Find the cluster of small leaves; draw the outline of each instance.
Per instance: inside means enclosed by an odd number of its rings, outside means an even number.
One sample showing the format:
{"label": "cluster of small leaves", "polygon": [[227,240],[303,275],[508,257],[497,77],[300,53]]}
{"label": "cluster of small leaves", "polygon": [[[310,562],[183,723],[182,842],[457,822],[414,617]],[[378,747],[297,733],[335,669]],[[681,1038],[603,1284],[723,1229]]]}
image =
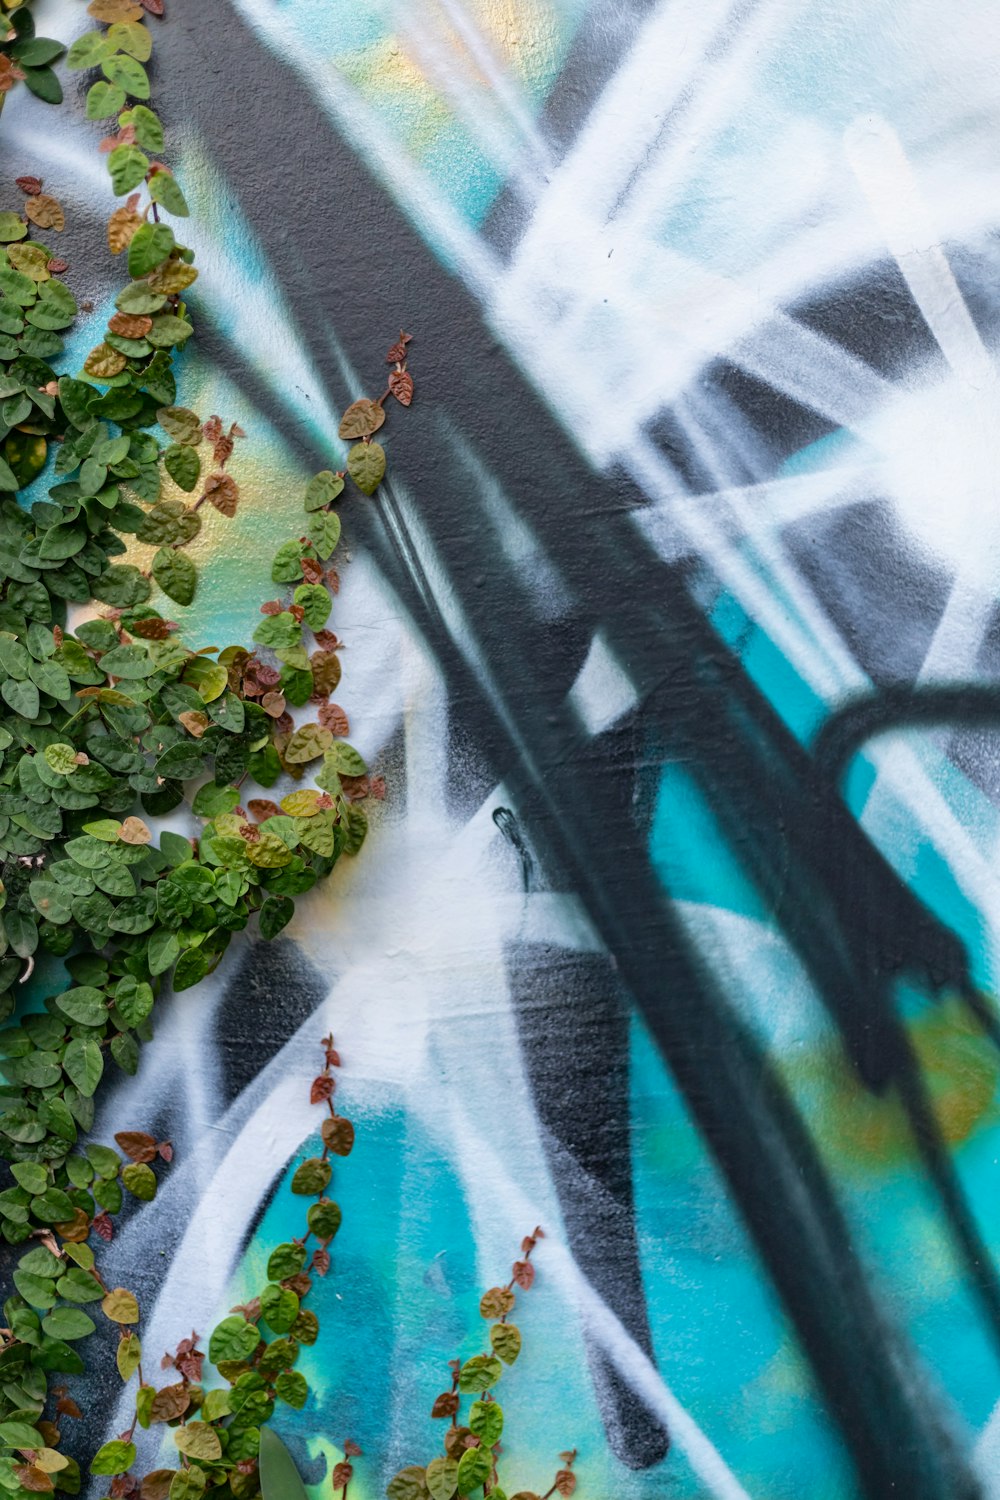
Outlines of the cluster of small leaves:
{"label": "cluster of small leaves", "polygon": [[[451,1386],[434,1400],[431,1417],[450,1421],[443,1440],[443,1452],[425,1465],[408,1465],[393,1477],[386,1491],[389,1500],[448,1500],[481,1492],[492,1500],[508,1500],[498,1474],[504,1419],[503,1408],[493,1393],[506,1367],[514,1364],[521,1351],[522,1340],[519,1328],[509,1320],[516,1304],[515,1286],[526,1292],[534,1283],[535,1269],[530,1257],[543,1233],[539,1227],[522,1241],[520,1258],[514,1263],[508,1283],[488,1289],[480,1301],[480,1313],[489,1323],[490,1352],[451,1362]],[[521,1490],[511,1500],[548,1500],[554,1493],[567,1498],[576,1491],[575,1450],[560,1455],[561,1465],[545,1494]],[[350,1479],[350,1464],[342,1464],[333,1476],[335,1492]],[[460,1421],[462,1400],[472,1398],[464,1421]]]}
{"label": "cluster of small leaves", "polygon": [[[83,1372],[75,1342],[93,1331],[84,1304],[97,1301],[124,1330],[117,1363],[125,1379],[140,1369],[135,1297],[103,1285],[88,1238],[108,1239],[124,1192],[146,1201],[157,1191],[153,1162],[171,1157],[169,1144],[137,1130],[115,1137],[123,1154],[84,1140],[94,1121],[94,1094],[110,1068],[134,1073],[162,985],[183,991],[214,970],[234,934],[256,916],[261,937],[272,938],[290,921],[297,897],[362,844],[367,825],[359,799],[382,788],[347,741],[347,717],[329,698],[340,677],[338,641],[326,627],[336,575],[325,569],[341,529],[329,506],[344,476],[318,476],[307,495],[311,534],[300,546],[295,594],[284,614],[294,629],[251,650],[190,649],[152,602],[154,584],[181,605],[193,599],[197,575],[183,548],[197,535],[203,502],[232,517],[240,496],[227,467],[242,430],[177,406],[173,356],[193,332],[181,295],[197,277],[192,254],[160,220],[160,211],[186,215],[184,198],[166,167],[149,156],[163,145],[160,121],[146,104],[151,40],[141,15],[163,13],[159,0],[92,0],[89,13],[108,28],[88,32],[69,50],[69,67],[102,71],[88,95],[88,114],[117,113],[116,132],[103,143],[115,192],[126,199],[108,224],[109,249],[127,253],[129,275],[105,334],[76,378],[53,366],[77,307],[59,274],[68,268],[35,233],[64,229],[64,210],[33,176],[17,179],[24,207],[0,213],[0,692],[7,711],[0,733],[0,1021],[9,1019],[40,947],[63,961],[69,983],[0,1034],[0,1155],[8,1182],[0,1191],[0,1234],[24,1248],[0,1333],[0,1485],[18,1495],[80,1488],[79,1469],[59,1449],[58,1417],[76,1414],[71,1397],[47,1390],[49,1374]],[[288,1332],[250,1361],[243,1388],[295,1403],[300,1391]],[[253,1440],[233,1404],[225,1411],[234,1495],[256,1488]],[[279,804],[250,798],[251,817],[239,803],[248,777],[269,789],[285,772],[295,781],[322,755],[319,788],[292,790]],[[260,1320],[274,1331],[309,1276],[301,1267],[261,1298]],[[154,835],[146,822],[187,802],[203,822],[198,836]],[[311,1268],[320,1272],[340,1211],[322,1197],[310,1212],[309,1231],[319,1239]],[[331,1106],[330,1141],[299,1182],[318,1183],[347,1137]],[[203,1471],[181,1443],[182,1463],[172,1500],[196,1494]],[[158,547],[148,572],[124,561],[124,535]],[[174,1357],[183,1381],[196,1385],[202,1356],[192,1341]],[[114,1454],[102,1450],[93,1472],[114,1476],[113,1494],[126,1494]],[[52,460],[55,480],[42,500],[21,495]],[[321,722],[296,728],[288,709],[314,702]],[[97,602],[99,614],[68,628],[68,608]],[[295,1346],[307,1341],[315,1317],[297,1307]],[[152,1410],[142,1377],[138,1419],[168,1420]],[[201,492],[191,506],[164,491],[165,477],[182,493]],[[316,636],[311,658],[302,645],[304,625]],[[58,1397],[53,1420],[45,1415],[48,1393]],[[31,36],[26,9],[17,35]]]}
{"label": "cluster of small leaves", "polygon": [[33,19],[28,8],[27,0],[0,0],[0,106],[11,89],[20,81],[34,94],[46,103],[59,104],[63,96],[60,82],[51,65],[65,50],[63,44],[53,39],[35,36]]}
{"label": "cluster of small leaves", "polygon": [[[331,1265],[329,1246],[341,1226],[341,1209],[327,1193],[332,1174],[330,1156],[346,1157],[354,1147],[354,1127],[334,1109],[335,1069],[341,1063],[331,1037],[324,1038],[324,1066],[311,1087],[311,1102],[327,1107],[322,1129],[323,1154],[302,1163],[293,1174],[292,1192],[316,1200],[308,1209],[303,1236],[278,1246],[269,1257],[265,1287],[246,1304],[234,1308],[211,1332],[206,1356],[222,1382],[209,1388],[204,1378],[205,1355],[194,1332],[161,1362],[176,1378],[158,1389],[145,1378],[138,1330],[138,1303],[132,1294],[120,1288],[103,1299],[104,1313],[121,1324],[117,1368],[126,1384],[137,1377],[134,1420],[128,1430],[99,1449],[90,1466],[91,1474],[112,1477],[115,1500],[198,1500],[208,1490],[219,1500],[246,1500],[260,1489],[259,1458],[262,1426],[270,1420],[279,1401],[300,1410],[309,1396],[306,1378],[295,1368],[302,1346],[315,1343],[320,1327],[315,1313],[303,1306],[316,1276],[325,1277]],[[140,1480],[133,1471],[137,1454],[135,1430],[161,1424],[170,1427],[177,1452],[176,1466],[156,1469]]]}

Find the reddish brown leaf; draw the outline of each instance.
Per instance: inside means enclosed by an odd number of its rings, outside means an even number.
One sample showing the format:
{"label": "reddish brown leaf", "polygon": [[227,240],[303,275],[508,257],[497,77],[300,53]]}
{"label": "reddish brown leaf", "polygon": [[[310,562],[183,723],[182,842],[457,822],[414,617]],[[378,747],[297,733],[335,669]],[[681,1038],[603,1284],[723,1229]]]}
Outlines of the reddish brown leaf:
{"label": "reddish brown leaf", "polygon": [[[183,1382],[164,1387],[156,1393],[151,1404],[150,1419],[152,1423],[159,1423],[173,1420],[183,1415],[190,1405],[191,1399],[187,1386]],[[188,1358],[189,1354],[180,1357]]]}
{"label": "reddish brown leaf", "polygon": [[153,1136],[143,1132],[130,1131],[116,1133],[114,1138],[120,1149],[133,1161],[139,1163],[148,1163],[154,1161],[157,1151],[157,1144]]}
{"label": "reddish brown leaf", "polygon": [[23,176],[15,179],[16,184],[21,191],[29,196],[36,196],[42,192],[42,180],[35,176]]}
{"label": "reddish brown leaf", "polygon": [[313,1079],[310,1091],[310,1104],[317,1104],[327,1101],[331,1096],[334,1090],[334,1080],[328,1075],[320,1075]]}
{"label": "reddish brown leaf", "polygon": [[233,439],[226,435],[222,435],[214,442],[213,455],[213,461],[220,469],[224,468],[232,454],[234,447]]}
{"label": "reddish brown leaf", "polygon": [[342,1461],[335,1466],[332,1472],[331,1480],[334,1491],[346,1488],[353,1474],[353,1466],[348,1462]]}
{"label": "reddish brown leaf", "polygon": [[412,336],[401,331],[399,342],[393,345],[389,350],[386,357],[386,362],[392,364],[400,362],[406,359],[407,355],[407,346],[412,340]]}
{"label": "reddish brown leaf", "polygon": [[46,268],[52,275],[60,275],[69,269],[69,262],[61,258],[52,258],[47,263]]}
{"label": "reddish brown leaf", "polygon": [[347,1439],[343,1446],[345,1454],[349,1457],[358,1457],[362,1456],[362,1450],[353,1440]]}
{"label": "reddish brown leaf", "polygon": [[144,639],[159,640],[166,639],[170,633],[178,628],[176,622],[153,618],[136,620],[131,627],[132,633]]}
{"label": "reddish brown leaf", "polygon": [[530,1261],[525,1260],[516,1262],[513,1267],[513,1277],[518,1286],[527,1291],[532,1286],[535,1276],[535,1270]]}
{"label": "reddish brown leaf", "polygon": [[338,571],[333,568],[328,568],[326,574],[326,582],[331,592],[335,595],[339,594],[340,586],[340,579]]}
{"label": "reddish brown leaf", "polygon": [[322,565],[316,558],[304,557],[301,561],[302,574],[306,583],[316,585],[322,582],[324,570]]}
{"label": "reddish brown leaf", "polygon": [[214,473],[207,479],[201,499],[206,499],[222,514],[230,518],[236,514],[239,498],[239,489],[232,477],[224,473]]}
{"label": "reddish brown leaf", "polygon": [[341,1116],[335,1116],[324,1120],[321,1130],[324,1146],[335,1155],[345,1157],[351,1153],[355,1139],[355,1130],[351,1120]]}
{"label": "reddish brown leaf", "polygon": [[339,705],[330,702],[325,704],[318,710],[317,719],[321,726],[328,729],[338,738],[346,738],[349,733],[349,721],[346,713]]}
{"label": "reddish brown leaf", "polygon": [[110,320],[108,326],[111,332],[129,339],[142,339],[152,326],[152,321],[151,317],[117,312]]}
{"label": "reddish brown leaf", "polygon": [[74,1243],[82,1243],[87,1239],[90,1228],[90,1218],[83,1209],[77,1208],[74,1212],[72,1220],[55,1226],[63,1240]]}
{"label": "reddish brown leaf", "polygon": [[35,1420],[34,1425],[45,1440],[46,1447],[56,1447],[62,1438],[59,1428],[52,1422],[44,1419]]}
{"label": "reddish brown leaf", "polygon": [[75,1400],[67,1395],[62,1395],[57,1399],[56,1411],[58,1415],[68,1417],[74,1419],[82,1419],[82,1413]]}
{"label": "reddish brown leaf", "polygon": [[256,1472],[258,1465],[256,1459],[239,1459],[236,1464],[236,1468],[241,1474],[250,1475]]}
{"label": "reddish brown leaf", "polygon": [[142,1481],[140,1490],[141,1500],[166,1500],[174,1475],[176,1471],[171,1469],[160,1469],[152,1471],[146,1475]]}
{"label": "reddish brown leaf", "polygon": [[93,1221],[93,1229],[104,1241],[109,1242],[113,1239],[114,1231],[113,1222],[110,1216],[105,1210],[96,1215]]}
{"label": "reddish brown leaf", "polygon": [[328,1251],[324,1248],[320,1248],[313,1252],[311,1260],[311,1267],[320,1277],[325,1277],[329,1271],[331,1263],[331,1259]]}
{"label": "reddish brown leaf", "polygon": [[175,1362],[178,1370],[186,1380],[196,1383],[200,1382],[202,1367],[205,1356],[202,1352],[193,1350],[178,1357]]}
{"label": "reddish brown leaf", "polygon": [[310,1276],[303,1271],[283,1280],[280,1285],[294,1292],[299,1297],[300,1301],[306,1297],[311,1289],[312,1283]]}
{"label": "reddish brown leaf", "polygon": [[435,1399],[431,1412],[432,1418],[449,1418],[455,1415],[459,1408],[459,1395],[455,1392],[449,1391],[441,1394]]}
{"label": "reddish brown leaf", "polygon": [[283,607],[280,601],[276,600],[268,600],[261,604],[259,612],[264,615],[268,616],[272,616],[282,612]]}
{"label": "reddish brown leaf", "polygon": [[284,715],[286,707],[286,700],[283,694],[273,691],[264,694],[260,704],[266,714],[275,719],[279,719]]}
{"label": "reddish brown leaf", "polygon": [[414,384],[413,377],[406,370],[392,371],[388,378],[388,386],[393,396],[405,407],[409,407],[412,401],[414,392]]}
{"label": "reddish brown leaf", "polygon": [[166,1164],[172,1162],[174,1154],[172,1143],[168,1141],[162,1141],[157,1143],[157,1153]]}
{"label": "reddish brown leaf", "polygon": [[16,1466],[15,1473],[22,1487],[27,1490],[33,1492],[45,1493],[54,1491],[54,1482],[51,1476],[33,1464]]}
{"label": "reddish brown leaf", "polygon": [[577,1477],[569,1468],[558,1471],[555,1480],[555,1486],[560,1496],[567,1497],[572,1496],[577,1486]]}
{"label": "reddish brown leaf", "polygon": [[386,782],[384,777],[380,775],[370,777],[370,795],[377,800],[384,800],[386,793]]}
{"label": "reddish brown leaf", "polygon": [[342,648],[343,644],[333,631],[325,629],[315,633],[315,639],[319,648],[325,651],[335,651]]}
{"label": "reddish brown leaf", "polygon": [[139,2],[147,12],[158,17],[163,17],[165,13],[164,4],[164,0],[139,0]]}
{"label": "reddish brown leaf", "polygon": [[263,823],[272,817],[281,815],[281,809],[275,802],[269,799],[256,799],[249,799],[247,806],[250,813],[258,822]]}
{"label": "reddish brown leaf", "polygon": [[341,780],[341,786],[344,794],[348,801],[353,802],[364,800],[369,794],[370,787],[368,775],[354,776],[342,775]]}

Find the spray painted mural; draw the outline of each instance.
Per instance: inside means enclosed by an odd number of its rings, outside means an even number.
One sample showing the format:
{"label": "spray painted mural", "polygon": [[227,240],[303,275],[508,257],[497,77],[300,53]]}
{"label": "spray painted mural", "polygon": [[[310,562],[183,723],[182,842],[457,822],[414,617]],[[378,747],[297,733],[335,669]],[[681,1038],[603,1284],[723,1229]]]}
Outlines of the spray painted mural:
{"label": "spray painted mural", "polygon": [[[308,1373],[320,1398],[282,1428],[318,1498],[334,1448],[350,1432],[367,1451],[358,1491],[368,1500],[420,1446],[446,1358],[476,1338],[476,1300],[535,1222],[546,1228],[526,1350],[504,1404],[524,1434],[524,1479],[576,1444],[582,1495],[603,1499],[983,1500],[1000,1492],[1000,1038],[997,1014],[1000,669],[1000,395],[993,352],[1000,333],[1000,22],[978,0],[381,0],[175,0],[156,55],[171,75],[206,306],[218,319],[185,370],[199,406],[235,417],[254,436],[239,530],[206,527],[198,546],[216,553],[212,590],[191,607],[201,637],[245,638],[309,472],[342,465],[335,412],[378,383],[384,342],[408,328],[420,397],[391,435],[391,477],[375,504],[344,511],[350,553],[336,614],[353,736],[390,786],[364,855],[303,904],[288,937],[239,949],[211,981],[165,1006],[156,1046],[103,1106],[108,1119],[140,1118],[177,1148],[168,1184],[110,1246],[109,1268],[143,1266],[148,1346],[165,1349],[242,1298],[292,1214],[288,1181],[316,1126],[302,1093],[324,1031],[336,1033],[360,1145],[338,1181],[346,1211]],[[91,246],[108,196],[86,127],[18,96],[3,124],[13,167],[44,173]],[[74,285],[103,315],[114,273],[89,250]],[[48,0],[46,29],[68,39],[83,27],[72,0]],[[111,1395],[92,1391],[99,1438],[118,1428]]]}

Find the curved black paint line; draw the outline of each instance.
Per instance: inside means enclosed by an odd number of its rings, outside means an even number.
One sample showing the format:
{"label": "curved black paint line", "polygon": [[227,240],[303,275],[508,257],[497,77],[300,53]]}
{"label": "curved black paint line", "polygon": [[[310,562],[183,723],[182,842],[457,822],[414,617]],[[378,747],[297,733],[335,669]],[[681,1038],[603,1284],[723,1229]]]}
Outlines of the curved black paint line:
{"label": "curved black paint line", "polygon": [[[885,1329],[812,1143],[778,1080],[688,952],[644,851],[625,843],[612,881],[597,878],[592,830],[603,804],[603,782],[580,771],[577,728],[552,700],[560,675],[545,658],[545,643],[518,642],[521,600],[515,588],[509,602],[495,597],[470,612],[489,663],[502,666],[486,692],[463,666],[453,644],[442,661],[466,710],[478,713],[500,766],[513,766],[514,799],[547,863],[564,871],[581,894],[623,972],[721,1165],[797,1327],[868,1497],[903,1492],[919,1500],[972,1497],[978,1487],[913,1358]],[[233,49],[238,20],[227,6],[185,19],[193,41],[184,62],[226,171],[270,256],[287,274],[286,290],[303,330],[334,319],[352,348],[370,360],[372,288],[379,287],[389,326],[410,322],[415,286],[431,321],[440,316],[450,337],[424,342],[422,373],[430,389],[448,393],[452,412],[486,453],[502,438],[509,491],[539,508],[531,514],[577,595],[606,623],[612,617],[640,682],[727,654],[679,589],[665,605],[657,595],[670,576],[620,522],[628,486],[619,484],[610,510],[591,518],[580,502],[596,484],[486,331],[465,289],[441,270],[330,127],[294,74],[246,31]],[[429,462],[427,414],[414,409],[415,420],[398,428],[393,459],[420,495],[435,498],[432,532],[456,589],[478,550],[472,531],[483,517],[461,512],[462,494]],[[299,223],[292,258],[272,210],[270,185],[280,177],[286,190],[312,191],[319,180],[338,184],[337,235]],[[735,730],[724,755],[700,749],[726,788],[743,780],[757,797],[773,771],[760,743],[742,744]],[[243,149],[240,100],[251,95],[281,101],[283,111],[262,117],[252,159]],[[863,958],[878,935],[848,912],[843,926]],[[314,335],[305,339],[338,396],[339,378]],[[402,594],[425,628],[439,629],[412,585]],[[225,68],[231,80],[236,55],[240,84],[220,90],[212,83]],[[531,456],[514,442],[531,416]],[[774,712],[758,701],[756,716],[774,731]],[[534,679],[523,676],[526,657],[538,669]],[[800,803],[806,793],[786,769]],[[572,516],[576,550],[566,550]],[[865,843],[856,829],[844,839]]]}
{"label": "curved black paint line", "polygon": [[971,682],[945,685],[902,683],[889,685],[874,693],[851,699],[828,716],[815,737],[812,752],[818,775],[835,786],[841,783],[851,760],[876,735],[904,728],[944,726],[951,728],[1000,728],[1000,684]]}

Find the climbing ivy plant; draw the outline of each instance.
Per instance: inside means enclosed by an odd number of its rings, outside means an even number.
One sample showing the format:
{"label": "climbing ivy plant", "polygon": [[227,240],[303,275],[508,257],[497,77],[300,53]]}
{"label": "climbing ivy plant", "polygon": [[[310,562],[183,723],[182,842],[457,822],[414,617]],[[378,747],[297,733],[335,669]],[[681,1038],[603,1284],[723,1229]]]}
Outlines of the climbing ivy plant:
{"label": "climbing ivy plant", "polygon": [[[86,117],[106,123],[101,146],[117,206],[108,216],[107,248],[128,270],[103,333],[76,374],[66,372],[63,337],[79,312],[59,249],[66,211],[37,176],[18,177],[0,211],[0,769],[0,1024],[0,1163],[0,1234],[20,1251],[0,1330],[0,1488],[13,1497],[78,1492],[84,1479],[62,1431],[81,1412],[61,1377],[84,1373],[82,1353],[99,1316],[118,1327],[117,1373],[135,1395],[132,1423],[88,1460],[89,1474],[107,1478],[113,1499],[198,1500],[206,1491],[235,1500],[300,1500],[304,1493],[287,1451],[267,1426],[278,1403],[301,1408],[309,1393],[297,1357],[318,1335],[317,1315],[303,1305],[316,1276],[325,1276],[342,1213],[328,1193],[334,1158],[350,1154],[355,1131],[333,1105],[338,1054],[329,1036],[310,1098],[325,1108],[321,1154],[298,1166],[290,1187],[310,1203],[301,1236],[273,1249],[260,1293],[221,1320],[203,1350],[195,1333],[162,1362],[173,1376],[157,1386],[143,1358],[138,1297],[105,1283],[97,1255],[126,1199],[152,1200],[173,1148],[141,1127],[117,1132],[114,1147],[89,1139],[100,1084],[114,1070],[135,1073],[162,987],[187,990],[215,970],[234,935],[253,922],[262,939],[274,938],[292,918],[295,901],[365,840],[364,800],[384,791],[348,738],[348,717],[332,697],[340,681],[339,640],[330,627],[341,525],[335,506],[349,484],[372,497],[387,469],[379,433],[389,404],[413,401],[406,332],[389,348],[387,390],[348,407],[338,434],[349,446],[344,470],[317,473],[304,491],[302,533],[278,548],[271,571],[279,596],[262,602],[252,644],[202,648],[185,642],[164,601],[184,606],[195,600],[199,573],[189,552],[207,504],[232,520],[242,499],[231,465],[243,430],[178,403],[175,362],[195,329],[187,296],[199,273],[179,231],[189,206],[163,155],[164,126],[150,103],[151,18],[164,15],[164,0],[90,0],[91,27],[69,46],[35,35],[28,0],[0,0],[0,103],[17,83],[53,104],[63,96],[54,61],[87,78]],[[525,1240],[510,1282],[485,1294],[480,1311],[491,1321],[490,1352],[453,1365],[451,1388],[436,1400],[432,1416],[450,1418],[440,1456],[402,1471],[389,1483],[389,1500],[446,1500],[478,1491],[505,1500],[498,1473],[503,1414],[492,1387],[520,1351],[512,1288],[530,1286],[539,1229]],[[137,1432],[160,1426],[173,1438],[171,1463],[137,1477]],[[39,955],[47,955],[39,1009],[17,1001]],[[331,1482],[345,1500],[360,1448],[348,1441]],[[573,1493],[573,1453],[567,1453],[547,1495]],[[156,819],[184,808],[190,832],[156,831]],[[128,560],[132,539],[156,548],[148,569]],[[463,1396],[474,1397],[464,1424],[457,1419]]]}

